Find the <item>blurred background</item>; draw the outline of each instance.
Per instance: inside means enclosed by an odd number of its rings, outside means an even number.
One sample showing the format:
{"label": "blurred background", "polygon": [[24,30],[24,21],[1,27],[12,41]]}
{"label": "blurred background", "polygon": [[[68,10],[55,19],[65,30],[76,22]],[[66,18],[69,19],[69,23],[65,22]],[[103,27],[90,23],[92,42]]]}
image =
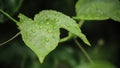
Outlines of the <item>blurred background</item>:
{"label": "blurred background", "polygon": [[[19,35],[19,36],[10,42],[4,45],[0,46],[0,68],[93,68],[89,62],[81,51],[72,39],[66,42],[62,43],[61,42],[55,50],[54,50],[47,56],[42,65],[38,60],[38,59],[32,50],[27,47],[22,40],[21,35]],[[85,21],[85,22],[81,28],[82,31],[86,36],[90,42],[92,46],[93,47],[90,47],[86,45],[79,39],[78,39],[90,56],[95,63],[95,65],[99,67],[100,68],[120,68],[120,44],[120,23],[109,19],[110,20],[94,21],[96,20],[90,21]],[[75,5],[77,0],[34,0],[0,0],[0,8],[8,13],[14,18],[17,20],[19,20],[17,16],[18,16],[19,13],[22,13],[31,18],[33,18],[35,14],[36,14],[42,10],[49,9],[59,11],[71,17],[75,16]],[[19,32],[19,31],[15,23],[5,17],[4,15],[0,14],[0,43],[1,43],[7,40]],[[61,30],[61,38],[67,36],[68,32],[66,30],[62,29]]]}

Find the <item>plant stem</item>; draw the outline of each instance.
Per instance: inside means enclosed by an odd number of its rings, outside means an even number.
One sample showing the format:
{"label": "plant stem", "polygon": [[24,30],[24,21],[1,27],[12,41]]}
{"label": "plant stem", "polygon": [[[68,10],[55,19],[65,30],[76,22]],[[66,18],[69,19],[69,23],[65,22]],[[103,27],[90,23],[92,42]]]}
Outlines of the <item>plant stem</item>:
{"label": "plant stem", "polygon": [[[72,38],[72,34],[70,32],[69,35],[61,39],[60,39],[59,43],[65,42],[66,41]],[[79,23],[79,27],[81,27],[83,25],[84,21],[85,20],[81,20]]]}
{"label": "plant stem", "polygon": [[[17,24],[20,23],[18,21],[13,18],[7,13],[0,9],[0,12],[3,14],[11,20]],[[15,38],[19,35],[20,35],[20,32],[18,32],[18,33],[8,40],[0,44],[0,46],[1,46],[9,42]]]}
{"label": "plant stem", "polygon": [[84,54],[88,60],[91,64],[94,64],[91,58],[86,51],[76,39],[74,39],[75,42]]}
{"label": "plant stem", "polygon": [[1,46],[9,42],[15,38],[19,35],[20,35],[20,32],[18,32],[18,33],[8,40],[0,44],[0,46]]}
{"label": "plant stem", "polygon": [[81,28],[84,23],[84,20],[80,20],[82,21],[79,21],[79,27]]}
{"label": "plant stem", "polygon": [[70,39],[72,37],[68,36],[66,37],[65,37],[61,39],[60,39],[59,43],[65,42],[66,41]]}
{"label": "plant stem", "polygon": [[6,16],[11,20],[15,22],[17,25],[18,21],[13,18],[7,13],[0,9],[0,12]]}
{"label": "plant stem", "polygon": [[72,38],[72,33],[69,32],[68,36],[64,37],[65,38],[60,39],[59,43],[61,43],[66,41]]}

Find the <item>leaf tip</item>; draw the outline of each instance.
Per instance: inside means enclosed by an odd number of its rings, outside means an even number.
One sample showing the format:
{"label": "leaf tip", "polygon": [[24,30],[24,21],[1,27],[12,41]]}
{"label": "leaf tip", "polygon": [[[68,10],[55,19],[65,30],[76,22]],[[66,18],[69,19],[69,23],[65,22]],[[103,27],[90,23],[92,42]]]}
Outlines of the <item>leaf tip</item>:
{"label": "leaf tip", "polygon": [[91,46],[90,42],[88,41],[86,42],[85,43],[89,46]]}
{"label": "leaf tip", "polygon": [[90,42],[88,40],[84,34],[82,32],[80,36],[79,34],[79,39],[80,37],[82,41],[89,46],[91,46]]}
{"label": "leaf tip", "polygon": [[44,60],[44,57],[38,57],[40,63],[42,64]]}

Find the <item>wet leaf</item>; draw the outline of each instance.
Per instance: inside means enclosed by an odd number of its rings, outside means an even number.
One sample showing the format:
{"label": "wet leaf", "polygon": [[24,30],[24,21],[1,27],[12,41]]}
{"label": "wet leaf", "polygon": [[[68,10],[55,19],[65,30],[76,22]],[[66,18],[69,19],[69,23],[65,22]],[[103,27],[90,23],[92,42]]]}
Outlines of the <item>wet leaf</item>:
{"label": "wet leaf", "polygon": [[87,39],[86,37],[81,31],[77,23],[71,18],[70,17],[63,14],[62,13],[50,10],[45,10],[41,12],[40,15],[37,15],[44,18],[40,18],[38,17],[35,19],[39,20],[43,20],[45,18],[49,18],[46,20],[50,21],[48,20],[53,20],[50,22],[54,21],[57,23],[55,24],[59,26],[59,28],[63,28],[67,30],[73,34],[77,36],[83,40],[87,45],[91,45],[90,44]]}
{"label": "wet leaf", "polygon": [[59,12],[58,12],[51,10],[45,10],[35,15],[34,20],[33,20],[30,18],[29,18],[22,14],[19,15],[20,21],[21,22],[16,25],[18,25],[20,30],[21,30],[21,34],[24,42],[25,42],[27,46],[33,50],[38,57],[41,63],[42,63],[44,59],[51,51],[55,49],[59,42],[60,38],[60,28],[64,28],[67,29],[67,30],[81,38],[86,44],[90,45],[86,38],[84,34],[82,34],[80,29],[79,28],[79,27],[75,21],[71,18]]}
{"label": "wet leaf", "polygon": [[[43,20],[39,21],[41,20],[35,21],[37,20],[33,21],[32,19],[28,18],[21,14],[19,16],[21,20],[20,19],[21,24],[19,24],[19,28],[21,31],[22,36],[23,40],[26,44],[26,45],[32,49],[36,54],[39,58],[40,62],[44,62],[43,61],[46,55],[54,49],[55,49],[58,44],[59,40],[59,30],[57,26],[56,27],[55,23],[47,25],[47,20]],[[55,28],[57,29],[54,29]]]}

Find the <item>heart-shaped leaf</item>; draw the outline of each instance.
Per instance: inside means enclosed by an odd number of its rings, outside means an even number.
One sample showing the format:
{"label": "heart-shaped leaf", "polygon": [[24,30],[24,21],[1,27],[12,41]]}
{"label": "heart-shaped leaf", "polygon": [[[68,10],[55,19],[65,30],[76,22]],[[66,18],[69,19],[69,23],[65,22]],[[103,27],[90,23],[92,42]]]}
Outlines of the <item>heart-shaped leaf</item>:
{"label": "heart-shaped leaf", "polygon": [[36,54],[39,58],[40,62],[43,62],[44,57],[50,52],[54,49],[55,49],[58,44],[59,40],[59,36],[60,32],[59,34],[59,29],[55,24],[55,22],[52,22],[54,23],[50,22],[51,23],[53,24],[48,24],[48,22],[44,20],[42,21],[35,21],[35,22],[29,18],[25,17],[25,16],[21,14],[19,15],[21,24],[19,25],[19,29],[20,28],[23,40],[26,44],[26,45],[32,49]]}
{"label": "heart-shaped leaf", "polygon": [[16,25],[18,25],[20,30],[21,30],[21,34],[24,42],[25,42],[28,47],[29,47],[35,52],[39,59],[41,63],[42,63],[46,55],[56,48],[56,46],[57,46],[60,39],[59,34],[60,36],[60,28],[64,28],[67,29],[67,30],[81,38],[86,44],[90,45],[84,34],[82,34],[80,29],[76,22],[71,18],[59,12],[58,12],[51,10],[46,10],[42,11],[38,14],[35,15],[34,20],[31,19],[27,17],[22,14],[19,15],[20,21],[21,22]]}
{"label": "heart-shaped leaf", "polygon": [[91,20],[103,20],[111,18],[117,21],[120,21],[120,4],[119,0],[78,0],[78,2],[76,4],[76,10],[77,16],[75,17],[76,19]]}

